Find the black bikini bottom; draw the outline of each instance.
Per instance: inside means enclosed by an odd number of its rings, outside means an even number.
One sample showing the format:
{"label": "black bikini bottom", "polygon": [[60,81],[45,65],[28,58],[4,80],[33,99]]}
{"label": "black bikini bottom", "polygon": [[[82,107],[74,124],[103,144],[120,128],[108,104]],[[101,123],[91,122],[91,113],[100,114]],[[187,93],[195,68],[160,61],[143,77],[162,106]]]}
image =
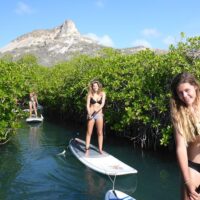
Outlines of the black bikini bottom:
{"label": "black bikini bottom", "polygon": [[200,173],[200,164],[198,163],[193,162],[189,160],[188,162],[188,166],[193,169]]}

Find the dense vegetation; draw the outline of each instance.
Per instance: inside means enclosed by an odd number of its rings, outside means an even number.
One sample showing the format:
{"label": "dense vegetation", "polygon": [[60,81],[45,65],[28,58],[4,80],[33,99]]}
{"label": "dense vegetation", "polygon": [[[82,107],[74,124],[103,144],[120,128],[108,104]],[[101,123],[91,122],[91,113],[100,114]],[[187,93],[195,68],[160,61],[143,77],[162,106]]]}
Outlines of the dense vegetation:
{"label": "dense vegetation", "polygon": [[105,109],[106,128],[116,133],[129,138],[135,143],[147,148],[155,148],[161,145],[169,147],[173,143],[172,136],[172,130],[170,122],[169,113],[170,84],[173,76],[182,71],[188,71],[193,73],[200,79],[200,59],[196,56],[200,47],[200,37],[189,38],[184,41],[179,42],[177,46],[171,46],[168,53],[159,55],[150,50],[141,51],[136,54],[130,55],[123,55],[111,49],[104,49],[97,57],[81,56],[76,57],[68,62],[62,63],[50,68],[38,66],[37,61],[33,56],[27,55],[15,63],[8,58],[3,58],[0,62],[0,69],[2,76],[0,80],[0,110],[1,114],[0,119],[0,139],[3,143],[14,133],[17,126],[17,120],[21,114],[19,104],[27,103],[27,96],[31,90],[35,90],[39,96],[39,100],[45,107],[47,113],[53,113],[64,120],[74,120],[78,122],[85,122],[85,104],[88,84],[91,80],[96,79],[100,80],[103,84],[107,97]]}

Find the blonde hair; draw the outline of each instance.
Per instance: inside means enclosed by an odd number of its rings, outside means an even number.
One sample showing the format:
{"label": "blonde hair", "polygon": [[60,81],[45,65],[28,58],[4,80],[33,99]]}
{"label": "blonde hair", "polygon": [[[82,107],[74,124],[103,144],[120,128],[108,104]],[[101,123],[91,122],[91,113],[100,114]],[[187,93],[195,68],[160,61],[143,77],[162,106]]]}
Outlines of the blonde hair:
{"label": "blonde hair", "polygon": [[96,84],[98,85],[98,89],[97,93],[100,94],[102,91],[103,90],[102,85],[98,80],[93,80],[91,83],[90,81],[88,93],[92,94],[93,95],[94,94],[93,85]]}
{"label": "blonde hair", "polygon": [[195,86],[196,94],[196,98],[194,102],[195,110],[198,113],[200,113],[200,86],[198,82],[195,77],[191,74],[186,72],[185,72],[178,74],[173,80],[171,86],[172,96],[170,100],[171,119],[174,127],[176,131],[182,135],[185,139],[187,143],[189,142],[193,142],[195,139],[197,134],[200,135],[200,117],[197,115],[191,112],[185,104],[179,98],[177,93],[177,89],[180,84],[184,83],[188,83],[194,86]]}

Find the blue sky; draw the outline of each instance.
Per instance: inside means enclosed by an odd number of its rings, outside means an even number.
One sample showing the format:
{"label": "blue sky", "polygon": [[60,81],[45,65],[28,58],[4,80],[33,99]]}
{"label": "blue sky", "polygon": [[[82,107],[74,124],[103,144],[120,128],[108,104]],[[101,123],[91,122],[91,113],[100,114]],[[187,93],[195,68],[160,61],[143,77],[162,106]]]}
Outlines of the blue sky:
{"label": "blue sky", "polygon": [[200,0],[112,0],[24,0],[20,1],[14,0],[1,1],[0,12],[0,48],[19,36],[37,29],[50,29],[59,26],[66,20],[72,20],[81,34],[84,35],[95,38],[101,44],[117,48],[126,48],[141,45],[153,48],[168,49],[170,43],[174,44],[180,40],[180,33],[184,32],[187,37],[198,36],[200,35]]}

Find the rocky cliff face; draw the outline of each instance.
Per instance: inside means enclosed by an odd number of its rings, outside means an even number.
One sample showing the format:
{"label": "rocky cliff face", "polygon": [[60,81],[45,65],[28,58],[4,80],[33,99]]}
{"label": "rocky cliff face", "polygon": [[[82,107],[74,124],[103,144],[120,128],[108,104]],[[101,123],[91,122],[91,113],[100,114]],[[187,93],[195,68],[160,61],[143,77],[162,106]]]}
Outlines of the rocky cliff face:
{"label": "rocky cliff face", "polygon": [[[94,54],[101,49],[105,47],[96,43],[98,42],[91,39],[81,35],[78,31],[75,25],[71,20],[67,20],[60,26],[50,30],[38,30],[28,33],[17,38],[10,43],[4,47],[0,49],[0,58],[7,54],[11,54],[15,60],[19,59],[22,55],[27,54],[31,54],[36,56],[40,64],[46,66],[51,66],[59,62],[68,60],[77,54],[96,55]],[[140,50],[145,49],[145,47],[136,47],[134,48],[121,50],[122,52],[127,53],[134,53]]]}

